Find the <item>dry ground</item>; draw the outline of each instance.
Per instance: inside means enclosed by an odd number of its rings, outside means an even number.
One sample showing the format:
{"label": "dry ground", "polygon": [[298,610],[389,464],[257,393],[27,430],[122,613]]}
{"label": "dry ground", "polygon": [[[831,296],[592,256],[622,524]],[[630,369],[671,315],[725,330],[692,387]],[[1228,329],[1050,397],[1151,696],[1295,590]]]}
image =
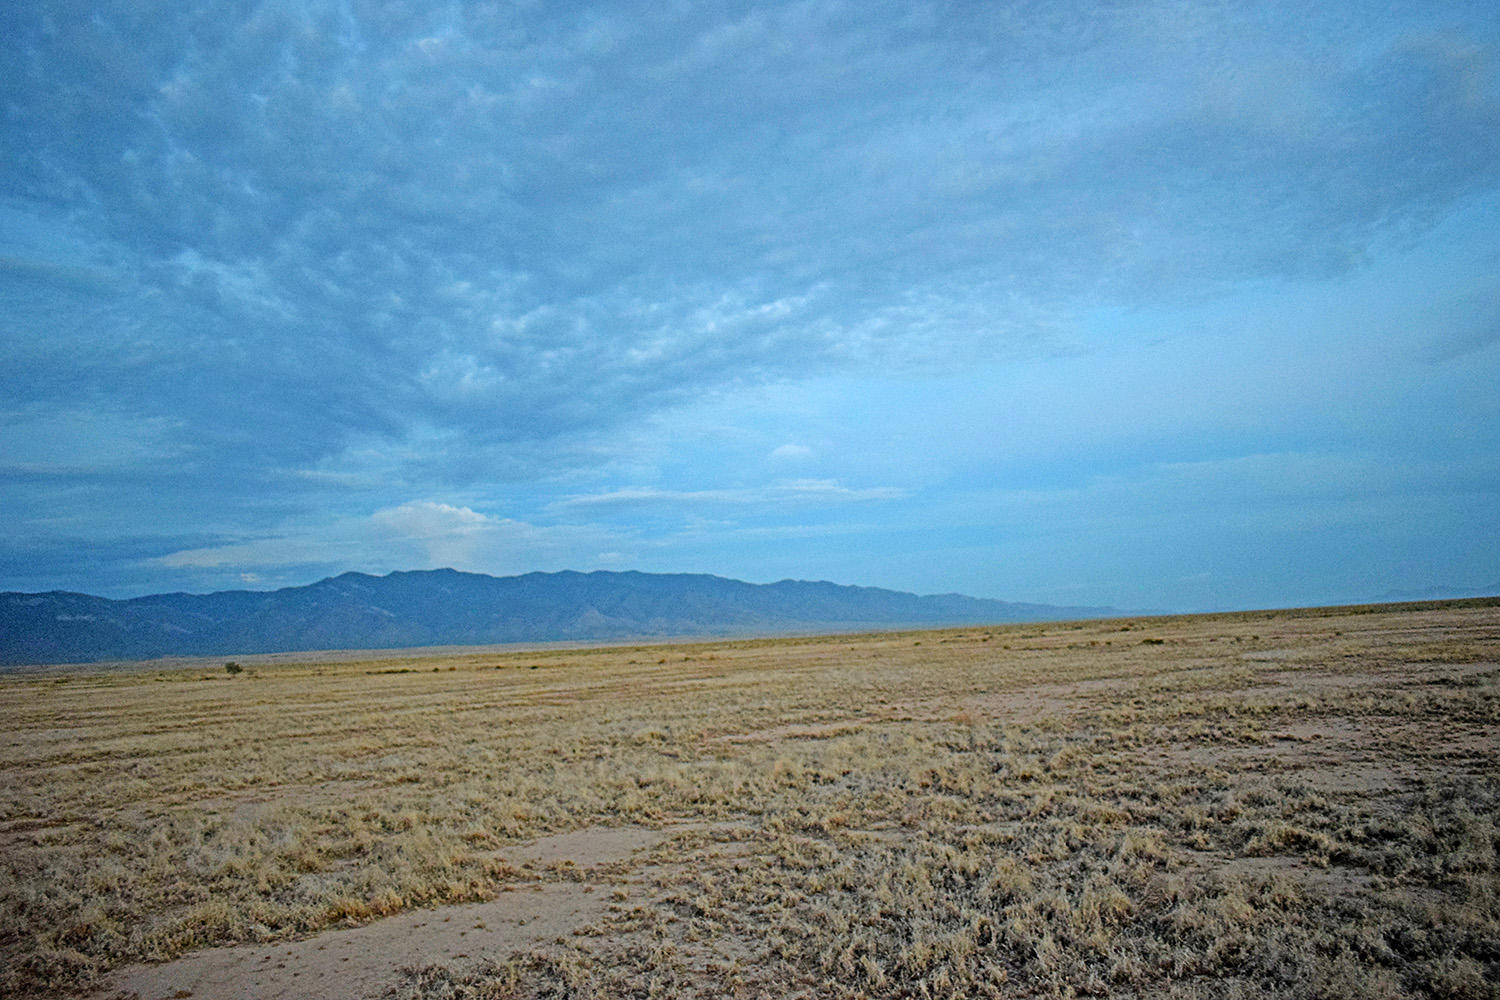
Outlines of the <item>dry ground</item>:
{"label": "dry ground", "polygon": [[[196,968],[195,996],[227,995],[204,970],[214,955],[258,970],[261,995],[337,995],[312,981],[316,955],[378,954],[394,964],[380,978],[368,967],[357,991],[402,1000],[560,996],[1274,996],[1500,997],[1500,601],[1442,605],[964,629],[936,632],[625,648],[252,661],[235,677],[219,663],[119,671],[56,670],[0,679],[0,996],[155,990]],[[435,947],[457,913],[477,946]],[[537,911],[448,909],[527,896]],[[588,860],[601,841],[630,847]]]}

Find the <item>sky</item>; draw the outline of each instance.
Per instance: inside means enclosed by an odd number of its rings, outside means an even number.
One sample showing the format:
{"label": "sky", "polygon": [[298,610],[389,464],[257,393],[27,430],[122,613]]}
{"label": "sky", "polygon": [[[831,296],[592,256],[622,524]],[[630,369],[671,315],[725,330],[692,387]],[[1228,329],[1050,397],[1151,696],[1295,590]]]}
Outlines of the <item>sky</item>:
{"label": "sky", "polygon": [[0,591],[74,590],[106,596],[300,585],[334,574],[448,567],[497,575],[566,569],[706,572],[760,583],[791,578],[1072,605],[1188,611],[1353,602],[1406,593],[1500,591],[1500,8],[1489,2],[900,2],[825,0],[768,3],[88,2],[13,0],[0,20]]}

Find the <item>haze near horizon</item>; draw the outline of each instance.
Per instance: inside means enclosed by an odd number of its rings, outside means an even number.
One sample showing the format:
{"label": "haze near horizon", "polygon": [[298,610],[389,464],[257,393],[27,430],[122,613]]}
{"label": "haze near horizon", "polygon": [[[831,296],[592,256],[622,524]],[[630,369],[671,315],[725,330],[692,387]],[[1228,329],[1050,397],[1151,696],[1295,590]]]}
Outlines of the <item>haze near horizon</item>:
{"label": "haze near horizon", "polygon": [[1013,4],[708,3],[680,9],[621,4],[546,5],[212,2],[149,11],[118,1],[81,6],[23,1],[0,11],[0,316],[0,591],[70,590],[105,596],[299,585],[337,574],[449,567],[499,576],[564,569],[707,573],[759,583],[789,578],[1053,604],[1197,610],[1325,604],[1500,584],[1500,91],[1500,14],[1488,4]]}

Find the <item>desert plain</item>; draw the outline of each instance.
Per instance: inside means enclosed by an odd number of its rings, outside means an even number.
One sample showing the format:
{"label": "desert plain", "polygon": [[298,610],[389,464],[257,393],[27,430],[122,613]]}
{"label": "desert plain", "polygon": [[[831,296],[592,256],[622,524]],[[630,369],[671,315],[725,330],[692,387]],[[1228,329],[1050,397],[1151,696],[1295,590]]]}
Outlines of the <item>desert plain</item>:
{"label": "desert plain", "polygon": [[11,997],[384,997],[393,999],[565,997],[1500,997],[1500,599],[1444,603],[596,648],[480,649],[246,658],[182,663],[43,668],[0,676],[0,995]]}

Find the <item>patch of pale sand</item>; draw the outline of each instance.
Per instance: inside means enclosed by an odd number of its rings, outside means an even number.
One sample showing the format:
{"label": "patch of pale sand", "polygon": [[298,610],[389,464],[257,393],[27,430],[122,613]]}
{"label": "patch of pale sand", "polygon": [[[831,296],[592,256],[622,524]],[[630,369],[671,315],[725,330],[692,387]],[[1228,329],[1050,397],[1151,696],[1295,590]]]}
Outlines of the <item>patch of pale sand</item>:
{"label": "patch of pale sand", "polygon": [[507,861],[518,866],[543,866],[569,862],[584,869],[623,862],[639,851],[656,846],[672,831],[645,827],[632,826],[628,827],[593,827],[541,838],[529,844],[506,848],[497,853]]}
{"label": "patch of pale sand", "polygon": [[[596,882],[526,883],[506,887],[494,900],[398,914],[361,927],[329,931],[298,941],[210,948],[158,965],[132,965],[115,971],[95,1000],[194,998],[209,1000],[357,1000],[381,996],[400,979],[402,968],[440,964],[451,965],[491,958],[500,959],[541,942],[563,937],[600,919],[606,913],[610,872],[600,870]],[[584,873],[626,863],[637,853],[660,844],[672,831],[639,827],[609,828],[595,827],[547,837],[502,852],[508,860],[521,865],[571,864]]]}
{"label": "patch of pale sand", "polygon": [[503,957],[542,941],[563,937],[603,916],[607,894],[578,883],[553,883],[504,892],[496,900],[400,914],[362,927],[327,932],[301,941],[213,948],[156,966],[135,965],[119,970],[99,997],[135,997],[146,1000],[193,997],[208,1000],[362,1000],[381,996],[399,980],[403,968]]}

